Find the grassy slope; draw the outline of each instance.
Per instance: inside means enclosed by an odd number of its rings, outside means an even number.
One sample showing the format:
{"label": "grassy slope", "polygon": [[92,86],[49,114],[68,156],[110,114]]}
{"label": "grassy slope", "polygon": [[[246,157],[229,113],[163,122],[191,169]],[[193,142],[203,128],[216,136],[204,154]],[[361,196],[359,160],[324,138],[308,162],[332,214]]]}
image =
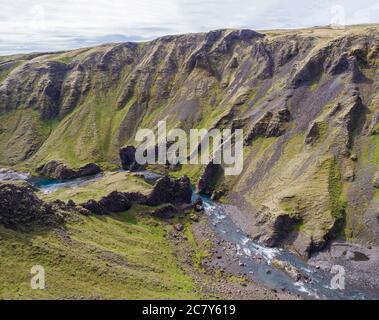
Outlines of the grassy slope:
{"label": "grassy slope", "polygon": [[[197,299],[203,297],[194,288],[193,279],[184,273],[173,253],[172,246],[164,235],[172,226],[145,213],[152,209],[142,206],[134,206],[127,212],[104,217],[94,216],[75,219],[65,225],[65,230],[49,231],[40,230],[29,234],[13,231],[0,226],[0,240],[1,246],[0,273],[0,298],[15,299],[24,299],[51,298],[55,299],[78,298],[123,299]],[[103,178],[90,184],[72,189],[62,189],[47,195],[39,195],[48,200],[62,199],[66,201],[70,199],[80,202],[93,198],[98,199],[114,190],[148,192],[152,187],[140,178],[131,176],[124,172],[106,172]],[[41,265],[45,267],[47,289],[43,291],[30,290],[30,268],[34,265]]]}
{"label": "grassy slope", "polygon": [[105,172],[102,179],[91,183],[74,188],[62,188],[50,194],[45,195],[41,194],[40,196],[45,200],[50,201],[57,199],[67,201],[71,199],[78,203],[91,199],[99,200],[103,196],[115,191],[126,192],[140,192],[146,194],[151,189],[151,185],[145,182],[143,179],[131,176],[127,173],[123,172]]}
{"label": "grassy slope", "polygon": [[[164,225],[150,218],[142,217],[144,209],[140,207],[135,207],[126,213],[105,217],[90,217],[82,218],[80,222],[68,223],[66,231],[52,232],[35,232],[31,234],[23,234],[0,227],[1,247],[0,267],[2,271],[0,275],[0,299],[19,299],[52,298],[56,299],[75,298],[130,299],[144,298],[149,299],[187,299],[200,298],[199,294],[194,291],[192,280],[181,270],[172,254],[170,245],[164,236]],[[46,290],[30,290],[30,268],[34,265],[41,265],[45,268],[46,276]]]}

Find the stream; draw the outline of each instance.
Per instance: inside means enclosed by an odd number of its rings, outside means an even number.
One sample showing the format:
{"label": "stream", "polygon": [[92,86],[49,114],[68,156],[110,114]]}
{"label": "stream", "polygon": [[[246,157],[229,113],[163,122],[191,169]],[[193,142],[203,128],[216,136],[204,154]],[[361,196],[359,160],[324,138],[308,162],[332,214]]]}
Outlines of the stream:
{"label": "stream", "polygon": [[[240,264],[243,265],[247,275],[250,279],[263,285],[271,289],[284,290],[293,294],[299,295],[305,299],[372,299],[377,298],[368,293],[364,293],[358,290],[351,289],[339,290],[333,290],[330,285],[333,275],[329,273],[309,265],[297,255],[285,250],[276,248],[268,248],[259,244],[240,230],[226,212],[222,204],[213,201],[208,197],[201,195],[203,200],[205,213],[214,232],[222,239],[231,244],[235,248]],[[90,177],[80,178],[69,181],[61,181],[39,178],[30,178],[24,175],[8,173],[8,181],[12,178],[22,179],[27,181],[45,193],[50,193],[62,188],[72,188],[84,185],[102,178],[102,174]],[[288,263],[301,275],[301,280],[295,280],[285,272],[274,267],[273,260]],[[146,181],[151,183],[160,178],[160,175],[144,170],[143,174]],[[199,195],[193,193],[193,202]],[[351,288],[347,284],[345,288]]]}
{"label": "stream", "polygon": [[[223,205],[215,202],[211,200],[207,197],[201,196],[203,200],[206,214],[213,229],[221,238],[235,246],[239,257],[239,261],[244,265],[248,275],[252,280],[260,283],[271,289],[282,290],[284,289],[290,293],[297,294],[306,299],[330,299],[334,300],[345,299],[374,299],[375,297],[364,294],[357,290],[333,290],[330,285],[333,275],[309,265],[297,255],[285,250],[276,248],[268,248],[259,244],[239,229],[225,211]],[[287,262],[297,270],[307,281],[303,280],[295,281],[286,273],[274,267],[272,263],[274,259],[278,261]],[[345,288],[349,287],[347,283]]]}

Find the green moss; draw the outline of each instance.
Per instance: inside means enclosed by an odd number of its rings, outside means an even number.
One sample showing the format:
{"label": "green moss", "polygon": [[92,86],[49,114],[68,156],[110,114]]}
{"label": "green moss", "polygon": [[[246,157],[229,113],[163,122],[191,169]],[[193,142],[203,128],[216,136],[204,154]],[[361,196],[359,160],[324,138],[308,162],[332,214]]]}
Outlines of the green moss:
{"label": "green moss", "polygon": [[151,185],[145,182],[143,179],[129,175],[124,172],[105,172],[103,178],[86,185],[74,188],[63,188],[49,194],[41,194],[40,197],[47,201],[51,201],[59,199],[67,202],[70,199],[79,204],[91,199],[98,200],[102,197],[105,196],[114,191],[125,192],[140,192],[146,195],[151,189]]}
{"label": "green moss", "polygon": [[12,71],[23,63],[23,61],[19,61],[19,62],[14,63],[12,66],[5,70],[1,71],[0,72],[0,85],[3,82]]}
{"label": "green moss", "polygon": [[297,197],[289,197],[282,199],[282,201],[280,203],[281,208],[287,213],[288,213],[290,217],[296,217],[299,212],[303,209],[303,204],[302,206],[303,201]]}
{"label": "green moss", "polygon": [[319,140],[322,141],[324,140],[327,135],[328,129],[328,123],[325,121],[320,121],[319,123],[318,121],[319,136]]}
{"label": "green moss", "polygon": [[316,91],[319,86],[319,82],[318,80],[314,80],[311,84],[309,88],[310,91],[312,92]]}
{"label": "green moss", "polygon": [[379,136],[375,136],[375,135],[369,137],[369,156],[368,154],[369,160],[370,162],[376,165],[379,165]]}
{"label": "green moss", "polygon": [[[84,217],[80,222],[68,224],[65,232],[40,231],[30,234],[20,233],[0,227],[1,244],[0,275],[0,299],[66,299],[70,298],[129,299],[197,299],[202,297],[194,289],[193,282],[180,268],[165,237],[164,225],[154,219],[144,218],[144,207],[133,207],[129,212],[105,217]],[[46,290],[30,290],[30,270],[33,265],[43,265],[46,273]]]}
{"label": "green moss", "polygon": [[306,230],[306,228],[305,224],[301,221],[297,223],[296,223],[294,227],[294,230],[298,232],[302,232]]}
{"label": "green moss", "polygon": [[185,234],[190,247],[192,250],[192,260],[194,265],[198,270],[203,271],[202,262],[205,259],[209,256],[210,242],[210,241],[207,242],[200,245],[196,240],[192,231],[192,227],[190,223],[187,223],[185,229]]}
{"label": "green moss", "polygon": [[69,64],[73,59],[75,57],[67,56],[60,56],[54,59],[53,60],[53,61],[60,62],[65,64]]}
{"label": "green moss", "polygon": [[180,169],[176,171],[170,172],[170,175],[177,178],[184,176],[185,176],[189,177],[192,183],[195,184],[197,183],[201,176],[203,168],[203,165],[194,165],[188,164],[186,165],[182,165]]}
{"label": "green moss", "polygon": [[330,163],[329,172],[328,188],[329,194],[329,204],[331,215],[337,220],[345,218],[345,212],[347,207],[347,203],[342,197],[342,185],[341,176],[336,156],[335,158],[334,156]]}

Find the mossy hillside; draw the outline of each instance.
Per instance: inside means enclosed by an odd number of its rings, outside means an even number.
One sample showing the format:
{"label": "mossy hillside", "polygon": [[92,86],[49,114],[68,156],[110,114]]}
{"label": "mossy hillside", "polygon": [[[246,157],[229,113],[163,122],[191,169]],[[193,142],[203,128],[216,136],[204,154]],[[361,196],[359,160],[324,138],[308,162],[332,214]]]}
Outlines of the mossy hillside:
{"label": "mossy hillside", "polygon": [[330,161],[329,182],[329,194],[330,210],[333,217],[337,220],[344,219],[344,216],[347,205],[347,203],[342,197],[342,186],[341,175],[336,156]]}
{"label": "mossy hillside", "polygon": [[196,239],[196,237],[193,232],[191,223],[186,223],[185,228],[185,234],[188,240],[188,243],[192,253],[191,254],[192,260],[195,267],[200,271],[204,271],[202,264],[203,260],[207,258],[210,254],[211,245],[210,241],[203,243],[199,243]]}
{"label": "mossy hillside", "polygon": [[[75,110],[61,121],[54,124],[46,141],[39,150],[27,163],[31,165],[35,164],[39,165],[48,161],[59,159],[63,160],[69,165],[77,167],[89,161],[100,163],[116,161],[118,152],[120,145],[115,142],[117,139],[117,129],[119,126],[120,112],[112,101],[111,97],[101,96],[89,96],[83,103],[82,108]],[[44,123],[43,127],[48,126],[48,123]]]}
{"label": "mossy hillside", "polygon": [[3,82],[12,71],[23,64],[23,61],[18,61],[14,63],[13,63],[8,67],[3,69],[3,71],[0,67],[0,85]]}
{"label": "mossy hillside", "polygon": [[133,176],[125,172],[105,172],[102,178],[91,183],[73,188],[65,188],[59,189],[54,192],[47,194],[40,194],[41,198],[47,201],[62,200],[66,202],[71,199],[77,203],[82,203],[91,199],[98,200],[114,191],[123,192],[140,192],[147,195],[153,187],[141,178]]}
{"label": "mossy hillside", "polygon": [[[84,217],[78,222],[68,224],[65,231],[36,231],[31,234],[24,234],[0,227],[0,234],[2,243],[0,264],[2,272],[0,276],[0,298],[5,299],[84,299],[88,298],[111,299],[177,299],[197,299],[203,297],[195,290],[192,280],[184,274],[173,255],[169,244],[165,238],[165,224],[144,215],[145,209],[141,207],[134,207],[126,213],[104,217]],[[46,290],[30,290],[30,268],[34,265],[43,265],[46,273]]]}
{"label": "mossy hillside", "polygon": [[36,111],[32,109],[24,110],[20,109],[4,114],[0,114],[0,132],[2,133],[0,136],[0,164],[7,165],[12,165],[19,164],[25,160],[28,156],[41,146],[46,139],[47,139],[57,122],[55,120],[44,122],[40,120]]}

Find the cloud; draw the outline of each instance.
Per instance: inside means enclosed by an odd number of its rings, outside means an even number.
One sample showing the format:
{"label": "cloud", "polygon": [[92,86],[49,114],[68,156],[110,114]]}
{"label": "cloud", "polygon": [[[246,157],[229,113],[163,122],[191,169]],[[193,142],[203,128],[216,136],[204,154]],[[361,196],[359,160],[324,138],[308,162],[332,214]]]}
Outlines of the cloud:
{"label": "cloud", "polygon": [[344,20],[346,24],[369,23],[375,23],[379,16],[379,8],[376,0],[344,0],[312,0],[308,1],[298,0],[287,1],[273,0],[143,0],[136,1],[124,0],[68,0],[64,1],[52,0],[38,0],[34,1],[20,0],[2,1],[0,15],[0,55],[22,52],[63,50],[107,42],[122,41],[141,41],[168,34],[173,34],[204,31],[221,28],[243,28],[260,29],[305,27],[330,24],[333,18],[332,7],[338,5],[344,8]]}

